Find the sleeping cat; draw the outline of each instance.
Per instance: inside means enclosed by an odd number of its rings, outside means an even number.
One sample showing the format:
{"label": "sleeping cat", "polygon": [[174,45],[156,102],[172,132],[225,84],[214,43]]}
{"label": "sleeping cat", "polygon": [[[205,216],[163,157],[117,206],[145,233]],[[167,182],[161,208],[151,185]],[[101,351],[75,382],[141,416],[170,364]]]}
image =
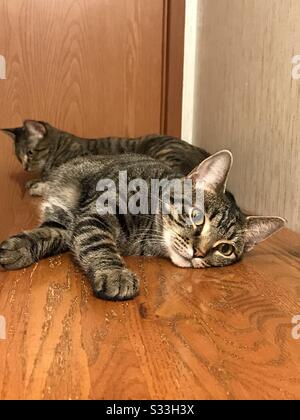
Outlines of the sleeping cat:
{"label": "sleeping cat", "polygon": [[[194,194],[200,192],[204,193],[204,205],[201,209],[192,202],[180,213],[175,205],[174,196],[169,203],[169,213],[165,214],[161,211],[156,214],[124,214],[118,209],[115,214],[101,214],[102,207],[99,208],[99,194],[98,181],[108,179],[116,181],[117,191],[120,171],[127,171],[128,180],[143,179],[149,187],[153,179],[175,179],[174,170],[164,163],[145,156],[131,155],[77,158],[53,170],[44,186],[44,203],[42,207],[42,224],[36,229],[12,237],[0,245],[0,268],[7,270],[22,269],[44,258],[70,250],[91,283],[95,295],[100,298],[111,300],[124,300],[134,298],[139,292],[139,281],[136,275],[127,269],[122,256],[129,255],[157,256],[171,259],[176,266],[187,268],[199,268],[228,266],[239,261],[245,253],[283,227],[285,220],[275,217],[246,217],[237,206],[233,197],[225,192],[228,175],[232,165],[232,154],[224,150],[212,156],[204,161],[186,177],[180,178],[180,182],[192,180]],[[109,188],[109,193],[113,194],[113,190]],[[160,200],[163,196],[161,191]]]}
{"label": "sleeping cat", "polygon": [[96,140],[87,139],[83,139],[57,129],[47,123],[35,121],[25,121],[23,127],[1,130],[13,138],[15,145],[15,152],[17,157],[22,164],[24,169],[28,171],[41,172],[41,179],[31,181],[26,185],[31,195],[41,195],[41,183],[46,180],[51,170],[76,157],[87,155],[117,155],[125,153],[135,153],[147,155],[153,158],[158,159],[169,164],[175,172],[177,171],[186,175],[201,162],[209,156],[207,152],[178,139],[172,137],[153,135],[134,139],[122,138],[104,138]]}

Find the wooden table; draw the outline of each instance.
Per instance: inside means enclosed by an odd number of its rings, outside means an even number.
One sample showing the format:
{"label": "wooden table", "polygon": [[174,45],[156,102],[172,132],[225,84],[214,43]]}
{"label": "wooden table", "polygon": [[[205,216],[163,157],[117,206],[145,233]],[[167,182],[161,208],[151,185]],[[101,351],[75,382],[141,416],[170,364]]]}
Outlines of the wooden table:
{"label": "wooden table", "polygon": [[[88,283],[68,255],[47,260],[20,272],[0,273],[0,315],[5,316],[7,324],[7,339],[0,342],[0,399],[7,399],[248,399],[300,399],[300,342],[292,338],[292,318],[300,313],[300,236],[285,230],[247,256],[242,263],[229,268],[202,270],[183,270],[175,267],[168,261],[156,259],[129,258],[128,263],[142,278],[142,293],[135,301],[124,303],[101,302],[93,297]],[[38,201],[27,196],[23,187],[25,177],[13,159],[2,156],[0,161],[1,200],[0,211],[0,239],[36,224]]]}

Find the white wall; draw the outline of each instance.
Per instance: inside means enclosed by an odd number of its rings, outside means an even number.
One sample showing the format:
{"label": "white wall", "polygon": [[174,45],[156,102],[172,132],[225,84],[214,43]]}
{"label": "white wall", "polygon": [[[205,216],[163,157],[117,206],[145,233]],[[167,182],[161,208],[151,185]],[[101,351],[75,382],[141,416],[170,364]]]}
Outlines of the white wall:
{"label": "white wall", "polygon": [[[294,76],[299,73],[292,62],[294,56],[300,54],[300,0],[199,0],[198,8],[201,24],[197,31],[196,47],[191,42],[192,51],[187,51],[186,68],[186,80],[184,110],[183,114],[184,126],[183,136],[186,136],[196,144],[212,152],[226,148],[232,150],[235,160],[229,186],[237,198],[240,205],[256,214],[277,215],[287,218],[292,229],[300,232],[300,79]],[[187,37],[190,30],[187,26]],[[188,19],[194,19],[191,15]]]}
{"label": "white wall", "polygon": [[197,59],[200,28],[200,4],[199,0],[186,0],[186,11],[185,34],[185,45],[184,68],[183,104],[182,127],[182,138],[192,144],[194,134],[193,130],[194,126],[194,114],[196,95],[195,96],[196,91],[195,87],[197,80]]}

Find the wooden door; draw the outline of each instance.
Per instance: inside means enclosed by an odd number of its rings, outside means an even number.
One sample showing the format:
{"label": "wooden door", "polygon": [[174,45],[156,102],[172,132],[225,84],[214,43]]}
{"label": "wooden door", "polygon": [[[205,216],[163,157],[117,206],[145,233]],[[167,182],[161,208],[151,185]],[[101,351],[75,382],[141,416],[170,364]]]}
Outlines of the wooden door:
{"label": "wooden door", "polygon": [[[26,118],[44,120],[58,127],[86,137],[110,136],[135,136],[152,133],[167,133],[180,136],[183,54],[184,0],[0,0],[0,128],[19,126]],[[0,133],[0,181],[3,200],[0,209],[0,213],[6,215],[6,222],[0,231],[1,237],[24,226],[29,205],[20,212],[27,198],[23,198],[23,186],[26,176],[13,155],[12,145],[9,139]],[[28,216],[33,215],[30,209]]]}
{"label": "wooden door", "polygon": [[84,136],[115,135],[136,135],[161,131],[162,109],[164,97],[165,35],[167,20],[165,16],[166,10],[166,2],[161,0],[0,0],[0,54],[6,59],[7,69],[7,79],[0,84],[0,126],[17,125],[25,118],[43,119]]}

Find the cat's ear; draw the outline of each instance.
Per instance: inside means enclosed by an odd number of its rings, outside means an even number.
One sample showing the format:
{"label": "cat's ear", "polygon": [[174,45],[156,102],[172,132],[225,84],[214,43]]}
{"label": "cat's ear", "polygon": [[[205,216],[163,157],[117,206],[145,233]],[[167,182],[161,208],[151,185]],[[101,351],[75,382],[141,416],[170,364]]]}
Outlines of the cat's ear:
{"label": "cat's ear", "polygon": [[18,129],[1,129],[2,132],[6,135],[13,139],[14,141],[16,140],[17,130]]}
{"label": "cat's ear", "polygon": [[233,154],[229,151],[225,150],[217,153],[213,155],[201,163],[188,177],[192,179],[197,183],[203,184],[204,189],[213,190],[211,191],[225,193],[228,178],[233,162]]}
{"label": "cat's ear", "polygon": [[47,133],[47,129],[45,125],[42,122],[30,120],[28,120],[24,122],[24,126],[29,136],[36,140],[39,140],[45,137]]}
{"label": "cat's ear", "polygon": [[278,217],[247,217],[246,222],[246,231],[245,229],[246,236],[245,251],[248,252],[252,250],[254,246],[263,241],[267,239],[274,234],[285,227],[286,221],[285,219]]}

